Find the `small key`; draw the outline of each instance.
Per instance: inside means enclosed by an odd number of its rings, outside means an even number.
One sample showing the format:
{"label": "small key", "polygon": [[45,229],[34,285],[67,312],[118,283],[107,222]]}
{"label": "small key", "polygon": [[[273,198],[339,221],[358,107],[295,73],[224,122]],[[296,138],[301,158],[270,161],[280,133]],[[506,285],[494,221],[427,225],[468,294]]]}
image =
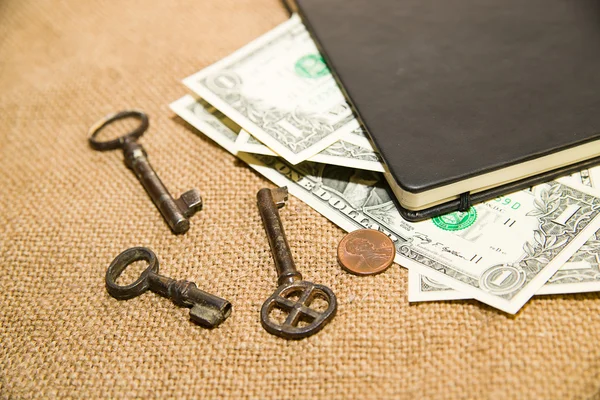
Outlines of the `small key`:
{"label": "small key", "polygon": [[[128,168],[132,169],[150,197],[174,233],[185,233],[189,228],[189,218],[202,208],[202,199],[198,190],[193,189],[182,194],[180,198],[175,200],[154,171],[148,160],[147,154],[141,145],[135,142],[147,129],[149,124],[147,115],[140,111],[131,110],[109,115],[97,122],[90,130],[89,143],[93,149],[103,151],[121,148],[124,154],[124,161]],[[129,117],[134,117],[140,119],[141,123],[139,127],[127,134],[113,140],[102,142],[96,140],[97,134],[105,127],[115,121]]]}
{"label": "small key", "polygon": [[[301,339],[313,335],[323,328],[334,316],[337,308],[337,303],[335,295],[332,290],[325,286],[302,280],[302,275],[297,271],[279,214],[278,209],[284,206],[288,196],[287,187],[273,189],[263,188],[257,193],[258,206],[273,256],[278,276],[278,288],[264,303],[261,310],[261,320],[263,328],[272,334],[288,339]],[[283,323],[279,323],[271,318],[272,311],[276,308],[288,315]],[[310,308],[311,304],[318,297],[327,303],[326,309],[321,311]]]}
{"label": "small key", "polygon": [[[135,247],[126,250],[117,256],[107,269],[105,280],[108,293],[113,297],[119,300],[131,299],[149,290],[171,299],[176,305],[184,307],[191,307],[190,314],[190,320],[204,327],[213,328],[217,326],[230,316],[232,307],[228,301],[198,289],[195,283],[185,280],[175,280],[158,274],[159,262],[156,256],[150,249],[143,247]],[[149,263],[148,269],[144,270],[138,279],[131,284],[123,286],[118,285],[116,281],[129,264],[143,259]]]}

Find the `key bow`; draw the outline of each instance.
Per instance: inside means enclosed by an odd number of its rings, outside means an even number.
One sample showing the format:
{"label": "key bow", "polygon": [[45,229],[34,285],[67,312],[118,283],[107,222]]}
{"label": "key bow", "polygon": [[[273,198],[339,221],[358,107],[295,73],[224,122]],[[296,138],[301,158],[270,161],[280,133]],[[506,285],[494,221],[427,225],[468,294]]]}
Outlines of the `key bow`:
{"label": "key bow", "polygon": [[[261,310],[261,323],[265,330],[274,335],[290,339],[301,339],[316,333],[323,328],[334,315],[337,308],[337,301],[334,293],[328,287],[306,281],[298,281],[291,284],[280,286],[264,303]],[[278,323],[269,316],[275,308],[287,313],[287,317],[283,323]],[[323,312],[310,307],[312,303],[317,297],[327,302],[327,307]],[[299,294],[298,300],[293,300],[289,297],[295,294]]]}

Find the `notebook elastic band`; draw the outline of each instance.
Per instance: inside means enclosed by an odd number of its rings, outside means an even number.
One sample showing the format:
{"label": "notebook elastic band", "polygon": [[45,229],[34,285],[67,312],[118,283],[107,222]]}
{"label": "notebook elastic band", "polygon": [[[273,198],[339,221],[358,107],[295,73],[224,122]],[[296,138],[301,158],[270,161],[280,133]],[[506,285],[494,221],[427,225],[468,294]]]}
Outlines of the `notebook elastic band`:
{"label": "notebook elastic band", "polygon": [[460,195],[460,203],[458,209],[459,211],[464,212],[468,211],[471,206],[471,200],[470,193],[466,192]]}

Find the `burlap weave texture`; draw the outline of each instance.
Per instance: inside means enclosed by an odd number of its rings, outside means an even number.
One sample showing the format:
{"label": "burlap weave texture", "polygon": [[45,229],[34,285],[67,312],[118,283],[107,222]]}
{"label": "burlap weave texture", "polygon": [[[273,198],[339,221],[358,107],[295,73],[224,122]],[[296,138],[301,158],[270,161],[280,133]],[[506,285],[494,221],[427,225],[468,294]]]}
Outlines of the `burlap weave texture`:
{"label": "burlap weave texture", "polygon": [[[0,2],[0,398],[110,397],[253,398],[585,399],[597,397],[600,386],[600,299],[598,293],[535,298],[514,318],[473,301],[408,305],[407,300],[407,271],[396,265],[377,277],[356,277],[343,272],[336,263],[335,249],[344,232],[294,197],[281,212],[296,262],[306,279],[332,287],[340,302],[337,316],[320,334],[294,343],[267,334],[260,325],[259,308],[277,285],[273,264],[255,203],[257,190],[272,185],[206,138],[198,135],[168,110],[168,104],[187,92],[179,80],[223,57],[288,18],[278,0],[129,1],[71,0],[59,1],[7,0]],[[185,236],[173,236],[133,174],[125,168],[120,152],[95,152],[87,146],[87,129],[102,115],[134,106],[150,114],[150,128],[142,141],[159,176],[174,195],[197,186],[206,203]],[[104,287],[104,274],[110,261],[126,247],[145,245],[157,252],[164,275],[195,281],[199,287],[232,301],[233,314],[222,326],[209,332],[189,322],[188,311],[150,292],[127,302],[110,298]]]}

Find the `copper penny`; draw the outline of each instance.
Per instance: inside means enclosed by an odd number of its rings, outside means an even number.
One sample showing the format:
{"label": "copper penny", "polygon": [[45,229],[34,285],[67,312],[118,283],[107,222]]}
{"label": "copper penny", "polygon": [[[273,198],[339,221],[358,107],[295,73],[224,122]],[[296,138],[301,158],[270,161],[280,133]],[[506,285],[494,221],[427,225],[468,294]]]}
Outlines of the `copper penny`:
{"label": "copper penny", "polygon": [[369,229],[362,229],[347,234],[341,241],[338,247],[338,260],[341,266],[348,272],[359,275],[367,275],[379,273],[388,268],[392,263],[395,256],[395,247],[391,239],[386,235],[380,231]]}

